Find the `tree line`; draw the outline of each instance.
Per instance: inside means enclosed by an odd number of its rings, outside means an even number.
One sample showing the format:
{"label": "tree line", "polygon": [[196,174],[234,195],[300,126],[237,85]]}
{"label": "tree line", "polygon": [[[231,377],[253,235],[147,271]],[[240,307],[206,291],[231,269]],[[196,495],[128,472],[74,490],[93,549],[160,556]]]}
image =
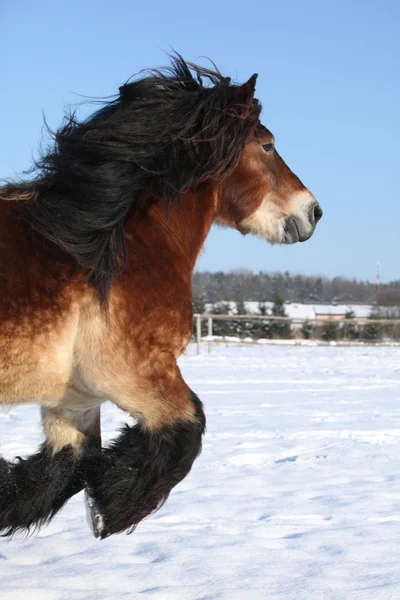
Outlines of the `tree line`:
{"label": "tree line", "polygon": [[195,272],[192,281],[194,298],[201,299],[207,303],[214,303],[222,301],[242,302],[247,301],[274,301],[277,295],[286,301],[310,304],[326,303],[351,304],[376,304],[384,306],[400,306],[400,280],[382,285],[378,290],[375,283],[342,277],[333,278],[276,272],[264,272],[254,273],[249,270],[240,269],[227,272]]}
{"label": "tree line", "polygon": [[[319,339],[328,342],[345,340],[350,342],[361,341],[377,342],[383,339],[400,340],[400,327],[397,319],[390,322],[376,322],[375,319],[387,319],[388,315],[377,312],[372,312],[369,320],[363,323],[356,320],[354,312],[350,311],[346,313],[344,321],[327,320],[317,323],[313,321],[305,320],[300,326],[293,326],[292,320],[278,321],[267,317],[275,317],[288,318],[283,299],[277,294],[271,309],[263,302],[258,302],[259,315],[265,315],[265,319],[253,319],[248,314],[243,301],[238,301],[233,305],[222,301],[207,306],[209,315],[224,315],[231,314],[232,318],[228,320],[212,319],[212,336],[260,339]],[[204,301],[201,297],[194,297],[193,306],[195,313],[203,314],[207,311]],[[208,333],[208,324],[203,320],[201,327],[201,335],[205,337]],[[196,323],[193,323],[193,337],[196,338]],[[247,316],[248,318],[236,319],[236,315]]]}

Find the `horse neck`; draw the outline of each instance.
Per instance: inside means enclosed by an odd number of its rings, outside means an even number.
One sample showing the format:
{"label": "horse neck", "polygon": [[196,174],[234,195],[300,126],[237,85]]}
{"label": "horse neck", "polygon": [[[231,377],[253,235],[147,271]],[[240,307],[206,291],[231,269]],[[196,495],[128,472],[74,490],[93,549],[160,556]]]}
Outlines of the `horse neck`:
{"label": "horse neck", "polygon": [[146,249],[159,259],[170,255],[172,259],[180,258],[181,265],[186,265],[187,271],[191,274],[198,256],[201,251],[214,219],[216,210],[217,194],[216,188],[200,192],[188,191],[180,196],[177,206],[168,210],[166,201],[162,200],[152,205],[146,218],[141,220],[140,224],[128,223],[127,233],[132,240],[139,238],[145,245]]}

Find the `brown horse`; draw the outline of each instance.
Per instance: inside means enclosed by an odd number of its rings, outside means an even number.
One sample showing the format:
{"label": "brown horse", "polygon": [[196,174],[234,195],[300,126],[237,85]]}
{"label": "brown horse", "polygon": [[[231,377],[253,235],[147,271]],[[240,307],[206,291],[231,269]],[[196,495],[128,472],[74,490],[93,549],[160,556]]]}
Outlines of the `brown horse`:
{"label": "brown horse", "polygon": [[[35,455],[9,463],[0,457],[0,528],[5,536],[47,523],[70,497],[85,487],[96,536],[104,537],[126,530],[131,531],[146,516],[160,507],[173,487],[187,475],[200,449],[206,421],[201,403],[182,378],[176,362],[192,336],[191,278],[194,265],[213,222],[264,238],[271,243],[290,244],[310,238],[322,213],[318,203],[276,152],[273,135],[259,123],[261,105],[254,98],[256,75],[243,85],[234,85],[220,73],[189,64],[177,55],[169,69],[153,72],[121,87],[119,96],[82,123],[72,115],[55,134],[54,145],[36,166],[37,174],[31,181],[9,184],[0,190],[0,404],[40,403],[46,441]],[[127,426],[109,448],[101,448],[100,404],[108,399],[137,419],[135,426]]]}

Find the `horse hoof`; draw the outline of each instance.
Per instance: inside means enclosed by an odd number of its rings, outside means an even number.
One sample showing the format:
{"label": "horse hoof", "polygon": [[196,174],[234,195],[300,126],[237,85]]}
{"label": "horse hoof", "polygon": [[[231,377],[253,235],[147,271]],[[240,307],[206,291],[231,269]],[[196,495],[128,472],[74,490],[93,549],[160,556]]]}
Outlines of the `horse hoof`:
{"label": "horse hoof", "polygon": [[104,538],[105,528],[104,518],[96,501],[92,495],[90,488],[85,488],[85,502],[87,518],[93,534],[97,538]]}

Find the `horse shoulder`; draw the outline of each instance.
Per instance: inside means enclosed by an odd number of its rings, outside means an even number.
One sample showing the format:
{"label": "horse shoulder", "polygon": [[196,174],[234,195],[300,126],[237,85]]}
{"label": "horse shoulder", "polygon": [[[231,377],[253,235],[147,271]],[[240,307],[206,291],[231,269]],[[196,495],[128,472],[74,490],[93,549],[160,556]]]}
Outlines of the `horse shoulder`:
{"label": "horse shoulder", "polygon": [[149,379],[152,375],[165,361],[172,366],[188,344],[192,331],[192,311],[190,282],[179,281],[177,286],[164,277],[157,277],[156,273],[138,269],[134,275],[128,273],[120,277],[112,286],[107,312],[103,311],[94,297],[88,296],[81,306],[80,317],[75,349],[76,363],[85,385],[95,393],[111,399],[136,392],[143,387],[145,379]]}

